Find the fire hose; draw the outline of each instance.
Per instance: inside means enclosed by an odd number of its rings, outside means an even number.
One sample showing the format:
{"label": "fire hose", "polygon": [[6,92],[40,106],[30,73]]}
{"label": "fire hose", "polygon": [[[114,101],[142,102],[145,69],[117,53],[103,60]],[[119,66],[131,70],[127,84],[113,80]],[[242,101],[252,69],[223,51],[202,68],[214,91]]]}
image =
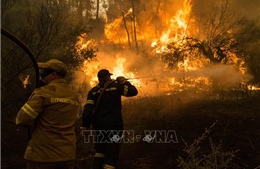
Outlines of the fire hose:
{"label": "fire hose", "polygon": [[[105,90],[108,86],[116,81],[117,80],[112,80],[110,81],[105,85],[100,94],[97,100],[97,102],[94,108],[93,112],[95,113],[97,111],[98,107],[99,104],[102,96]],[[76,143],[78,143],[82,138],[81,134],[83,133],[80,133],[80,137],[77,139]]]}
{"label": "fire hose", "polygon": [[[1,34],[8,38],[14,42],[19,46],[27,53],[31,60],[32,61],[35,72],[36,83],[35,84],[35,88],[39,87],[39,71],[37,62],[34,56],[30,50],[25,44],[24,42],[5,29],[3,28],[1,28]],[[31,138],[31,130],[29,126],[28,131],[28,140],[32,139]]]}

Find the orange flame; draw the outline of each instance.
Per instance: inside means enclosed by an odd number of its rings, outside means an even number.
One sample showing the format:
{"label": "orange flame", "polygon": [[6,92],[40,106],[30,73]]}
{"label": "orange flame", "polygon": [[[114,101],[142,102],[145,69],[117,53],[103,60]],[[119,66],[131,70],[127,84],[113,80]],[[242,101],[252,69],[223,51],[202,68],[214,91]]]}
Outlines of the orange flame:
{"label": "orange flame", "polygon": [[[159,38],[155,38],[153,33],[151,33],[152,28],[152,24],[147,26],[146,31],[142,35],[138,35],[138,40],[142,41],[148,39],[155,39],[151,41],[151,46],[155,53],[160,53],[167,52],[167,44],[171,43],[173,42],[176,47],[180,47],[187,42],[185,39],[191,33],[195,32],[188,32],[188,27],[191,26],[192,22],[190,15],[192,7],[191,4],[191,0],[184,0],[183,5],[183,9],[177,11],[175,15],[169,18],[167,18],[165,28]],[[202,75],[198,76],[193,76],[190,74],[184,72],[194,72],[199,70],[203,68],[209,61],[209,60],[202,57],[190,58],[186,58],[183,62],[178,64],[179,71],[184,73],[181,77],[179,73],[177,77],[170,76],[163,79],[161,77],[157,77],[149,82],[153,82],[163,90],[175,90],[179,91],[183,90],[187,88],[208,86],[212,84],[208,77]],[[127,12],[122,14],[125,16],[121,16],[110,23],[106,24],[105,29],[105,34],[106,38],[110,43],[117,44],[121,44],[125,45],[128,44],[128,38],[124,26],[123,19],[132,13],[132,8]],[[112,78],[116,78],[118,76],[125,76],[126,78],[130,78],[132,83],[138,87],[144,87],[146,84],[143,79],[139,79],[134,75],[138,72],[127,70],[125,64],[126,58],[118,56],[114,61],[110,61],[106,66],[113,74]],[[93,62],[85,61],[85,62],[82,68],[85,73],[90,79],[90,85],[93,86],[97,84],[98,82],[96,75],[100,67],[104,67],[98,62]],[[78,43],[81,45],[82,49],[92,43],[89,41],[84,41],[80,38]],[[238,63],[242,63],[242,60],[237,60],[237,56],[233,55],[234,60]],[[127,27],[132,31],[132,23],[128,23]],[[242,65],[239,70],[243,73],[246,73]],[[159,16],[163,18],[163,10],[159,11]],[[195,26],[192,25],[194,30],[196,30]]]}
{"label": "orange flame", "polygon": [[154,40],[152,43],[152,47],[153,47],[157,46],[154,44],[161,44],[161,46],[156,48],[156,53],[159,53],[166,52],[167,47],[165,46],[171,42],[175,42],[175,44],[180,45],[183,43],[184,43],[183,40],[186,36],[188,26],[188,22],[190,17],[191,5],[191,0],[185,0],[183,4],[183,10],[179,10],[176,14],[176,15],[172,17],[166,31],[161,35],[159,39]]}
{"label": "orange flame", "polygon": [[30,80],[30,75],[26,75],[25,77],[21,75],[19,78],[22,83],[24,88],[26,88],[29,83],[30,83],[29,78]]}
{"label": "orange flame", "polygon": [[[110,78],[115,79],[119,76],[123,76],[129,79],[131,79],[131,83],[138,87],[142,86],[142,82],[140,80],[136,79],[135,75],[132,72],[125,70],[124,61],[125,63],[126,59],[122,57],[120,57],[115,60],[113,67],[107,69],[113,74]],[[88,78],[90,82],[89,82],[92,87],[96,85],[98,82],[97,73],[99,70],[101,66],[100,67],[100,62],[96,61],[90,61],[92,62],[86,61],[85,61],[83,66],[82,69]]]}
{"label": "orange flame", "polygon": [[[112,22],[105,25],[105,35],[109,42],[113,42],[115,44],[127,44],[128,41],[127,36],[125,30],[122,31],[121,26],[122,28],[123,18],[121,15],[120,17],[116,19]],[[127,13],[122,14],[125,16],[123,17],[125,17],[132,13],[132,8],[130,8]]]}
{"label": "orange flame", "polygon": [[115,79],[115,78],[119,76],[123,76],[129,79],[131,79],[131,83],[135,85],[136,87],[140,87],[142,86],[142,82],[138,79],[135,79],[135,77],[134,73],[130,72],[126,72],[124,68],[124,62],[127,60],[124,58],[118,58],[116,61],[116,65],[113,67],[112,72],[113,75],[111,77]]}

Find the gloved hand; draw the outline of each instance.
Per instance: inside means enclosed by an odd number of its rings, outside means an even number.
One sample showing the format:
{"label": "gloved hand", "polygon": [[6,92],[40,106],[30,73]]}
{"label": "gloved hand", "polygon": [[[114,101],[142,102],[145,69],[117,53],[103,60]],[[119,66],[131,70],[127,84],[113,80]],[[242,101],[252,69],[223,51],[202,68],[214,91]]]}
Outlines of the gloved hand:
{"label": "gloved hand", "polygon": [[123,76],[118,76],[116,79],[118,83],[122,84],[126,82],[128,79],[127,79]]}

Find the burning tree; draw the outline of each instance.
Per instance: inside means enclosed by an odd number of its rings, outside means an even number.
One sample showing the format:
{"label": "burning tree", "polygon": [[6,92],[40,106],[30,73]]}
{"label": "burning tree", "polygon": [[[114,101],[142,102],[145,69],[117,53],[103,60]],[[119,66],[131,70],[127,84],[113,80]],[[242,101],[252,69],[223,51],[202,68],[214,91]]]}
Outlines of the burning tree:
{"label": "burning tree", "polygon": [[[207,1],[185,0],[181,3],[171,0],[163,1],[159,0],[143,1],[145,0],[136,1],[128,0],[123,2],[114,1],[109,3],[107,15],[108,21],[105,25],[104,30],[104,39],[100,45],[109,45],[117,50],[109,54],[110,59],[123,55],[127,49],[132,50],[133,47],[138,47],[139,51],[138,55],[139,60],[143,59],[141,65],[133,63],[134,70],[138,70],[140,74],[145,66],[151,68],[149,71],[154,68],[159,80],[162,81],[161,74],[167,79],[161,84],[166,84],[173,87],[177,85],[181,86],[185,83],[190,82],[200,84],[204,83],[208,85],[213,81],[207,79],[212,77],[201,78],[194,72],[180,75],[180,72],[176,73],[175,80],[172,73],[167,78],[165,72],[169,72],[173,70],[166,70],[164,65],[158,63],[162,60],[169,65],[167,67],[175,68],[183,73],[193,71],[202,72],[201,68],[204,68],[209,65],[237,65],[236,70],[243,74],[245,71],[245,61],[240,52],[241,46],[240,37],[244,36],[246,32],[241,32],[247,24],[246,19],[237,15],[234,11],[232,3],[228,1],[209,2]],[[112,69],[116,65],[106,64],[105,66]],[[131,53],[131,60],[134,60],[135,54]],[[104,52],[108,58],[109,50]],[[239,75],[235,82],[240,82]],[[178,82],[176,78],[180,78],[182,82]],[[158,65],[161,70],[158,74]],[[115,60],[113,64],[118,63]],[[226,72],[231,69],[225,69]],[[147,71],[144,71],[148,77]],[[245,39],[250,41],[250,38]],[[204,79],[203,81],[197,79]]]}
{"label": "burning tree", "polygon": [[[226,1],[209,1],[194,3],[193,13],[189,16],[191,21],[186,30],[189,33],[186,33],[176,41],[171,42],[167,44],[167,52],[164,53],[162,57],[165,62],[169,63],[169,66],[172,67],[181,61],[184,61],[186,57],[194,57],[203,56],[210,61],[209,62],[214,64],[235,62],[237,49],[235,44],[237,39],[239,35],[238,33],[240,29],[244,29],[242,24],[245,19],[237,16],[233,11],[230,5],[230,2],[225,0]],[[193,16],[196,19],[192,19]]]}
{"label": "burning tree", "polygon": [[[236,65],[236,69],[242,74],[246,73],[246,67],[245,58],[248,64],[250,59],[252,59],[252,55],[257,56],[255,51],[259,51],[255,45],[259,44],[259,40],[255,38],[259,33],[259,26],[256,25],[257,22],[251,21],[242,16],[237,15],[231,2],[227,0],[219,1],[193,1],[185,0],[183,4],[183,9],[179,11],[169,20],[168,29],[162,34],[160,38],[155,40],[152,45],[155,49],[155,52],[160,55],[163,61],[171,68],[184,71],[195,70],[209,65],[218,65],[223,64],[232,65]],[[217,88],[220,81],[212,76],[212,84]],[[254,53],[249,52],[250,48]],[[249,57],[250,53],[252,54],[249,60]],[[249,47],[246,50],[245,46]]]}

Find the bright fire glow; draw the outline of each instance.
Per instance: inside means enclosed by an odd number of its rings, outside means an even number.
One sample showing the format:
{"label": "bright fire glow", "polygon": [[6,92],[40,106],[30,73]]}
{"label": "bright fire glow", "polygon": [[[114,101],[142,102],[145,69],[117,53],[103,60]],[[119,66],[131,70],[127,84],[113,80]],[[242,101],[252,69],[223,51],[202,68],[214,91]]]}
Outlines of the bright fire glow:
{"label": "bright fire glow", "polygon": [[[120,16],[120,17],[116,19],[112,22],[105,25],[105,34],[106,38],[109,42],[113,42],[115,44],[127,44],[128,42],[127,35],[124,29],[122,29],[123,16]],[[125,17],[126,17],[132,13],[132,8],[130,8],[127,13],[121,14]]]}
{"label": "bright fire glow", "polygon": [[22,83],[24,88],[26,88],[29,83],[30,83],[29,78],[30,80],[30,75],[26,75],[24,78],[24,76],[20,76],[19,78]]}
{"label": "bright fire glow", "polygon": [[[106,68],[113,74],[110,78],[115,79],[119,76],[123,76],[131,80],[131,83],[138,87],[142,86],[142,82],[138,79],[137,80],[134,74],[135,73],[130,72],[125,70],[124,66],[124,62],[127,60],[125,58],[119,57],[119,59],[118,57],[114,63],[114,66],[110,68]],[[85,61],[83,66],[82,69],[87,76],[88,76],[90,81],[90,85],[93,87],[98,84],[97,72],[99,71],[100,67],[100,63],[96,61],[90,61],[92,62]]]}
{"label": "bright fire glow", "polygon": [[[177,49],[187,42],[185,38],[195,32],[189,32],[189,30],[196,31],[197,29],[191,18],[191,0],[184,0],[182,9],[178,10],[175,15],[165,14],[165,11],[161,10],[158,11],[159,15],[165,22],[163,30],[154,32],[152,28],[154,25],[151,20],[148,20],[146,29],[142,34],[138,34],[138,41],[142,42],[143,41],[151,40],[151,50],[156,54],[168,53],[167,45],[170,43],[174,44]],[[186,57],[183,62],[178,63],[178,68],[177,77],[171,76],[165,77],[156,77],[152,80],[160,90],[166,91],[171,90],[181,91],[185,89],[196,87],[201,88],[210,86],[212,82],[209,77],[203,75],[199,75],[196,73],[203,69],[209,62],[209,60],[202,57]],[[122,46],[127,46],[129,42],[133,43],[133,20],[124,23],[124,18],[132,18],[132,9],[130,9],[112,22],[106,24],[105,29],[105,33],[106,41],[113,44],[119,44]],[[134,75],[138,72],[132,70],[128,70],[125,63],[127,59],[126,57],[117,56],[116,58],[112,58],[109,62],[106,62],[106,68],[113,73],[112,79],[118,76],[124,76],[130,79],[132,84],[136,85],[138,87],[145,87],[147,82],[142,78],[138,78]],[[91,86],[97,85],[98,81],[96,74],[100,68],[104,68],[98,61],[85,61],[82,69],[89,78]],[[91,44],[91,42],[79,40],[79,44],[84,48]],[[235,55],[230,54],[235,62],[236,63],[243,63],[243,61],[237,59]],[[243,66],[240,66],[240,72],[245,73]],[[131,36],[127,36],[126,26],[129,30]],[[137,22],[136,25],[137,33],[139,28]]]}
{"label": "bright fire glow", "polygon": [[152,44],[152,47],[155,47],[154,43],[155,44],[159,44],[162,46],[159,46],[155,49],[157,54],[158,53],[167,52],[166,50],[167,48],[167,44],[171,42],[175,42],[175,44],[180,46],[183,42],[184,43],[183,39],[186,37],[188,25],[188,21],[190,20],[191,4],[191,0],[185,0],[183,4],[183,9],[178,11],[175,16],[173,16],[170,20],[169,24],[167,28],[162,34],[159,39],[154,40]]}
{"label": "bright fire glow", "polygon": [[113,74],[111,77],[115,79],[115,78],[119,76],[123,76],[129,79],[131,79],[131,83],[135,85],[136,87],[140,87],[142,84],[142,82],[138,79],[134,79],[136,78],[134,74],[135,73],[129,72],[127,72],[124,68],[124,62],[127,60],[124,58],[118,58],[116,61],[116,65],[114,66],[112,70]]}

